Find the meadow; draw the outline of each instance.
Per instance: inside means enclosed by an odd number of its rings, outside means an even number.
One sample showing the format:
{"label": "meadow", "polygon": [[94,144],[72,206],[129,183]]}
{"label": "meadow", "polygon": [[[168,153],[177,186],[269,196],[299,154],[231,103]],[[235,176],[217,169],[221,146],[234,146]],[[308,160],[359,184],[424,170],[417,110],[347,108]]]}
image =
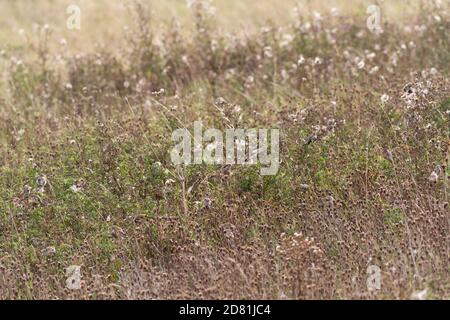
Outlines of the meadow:
{"label": "meadow", "polygon": [[[0,0],[0,299],[450,299],[449,235],[450,129],[450,3],[446,1],[296,1],[204,0],[178,1]],[[204,129],[279,129],[279,167],[275,175],[261,175],[261,162],[253,165],[196,163],[178,166],[171,161],[172,133],[178,129],[192,130],[195,121],[202,121]],[[79,28],[69,29],[67,7],[75,3],[80,9]],[[380,8],[381,20],[370,20],[370,5]],[[380,22],[378,30],[369,28],[372,22]]]}

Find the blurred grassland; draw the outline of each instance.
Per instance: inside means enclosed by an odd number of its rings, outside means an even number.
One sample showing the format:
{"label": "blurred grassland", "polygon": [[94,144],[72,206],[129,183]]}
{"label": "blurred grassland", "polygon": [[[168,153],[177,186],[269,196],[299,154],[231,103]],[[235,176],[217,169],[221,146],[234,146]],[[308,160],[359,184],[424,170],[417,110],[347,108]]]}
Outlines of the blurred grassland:
{"label": "blurred grassland", "polygon": [[[432,1],[382,1],[383,35],[367,31],[367,7],[376,1],[215,0],[216,19],[201,19],[210,15],[203,7],[189,11],[184,0],[147,1],[154,13],[149,21],[145,7],[137,12],[131,1],[100,1],[0,0],[0,206],[0,299],[407,299],[419,295],[429,299],[449,299],[448,221],[450,162],[449,118],[450,114],[450,8],[434,6]],[[173,131],[189,127],[200,118],[209,128],[280,128],[280,169],[277,175],[261,177],[258,166],[174,166],[170,158]],[[66,29],[67,5],[78,4],[81,9],[81,31]],[[82,290],[68,290],[65,269],[72,265],[81,266]],[[378,265],[382,271],[382,290],[367,290],[367,266]],[[304,16],[321,11],[323,19],[293,20],[295,3]],[[181,27],[182,37],[169,25],[173,18]],[[342,13],[334,18],[329,13],[334,6]],[[230,37],[226,32],[249,36],[245,39]],[[128,40],[123,29],[129,25]],[[68,46],[58,44],[65,37]]]}
{"label": "blurred grassland", "polygon": [[[134,24],[134,18],[130,10],[133,0],[37,0],[0,0],[0,48],[21,49],[24,44],[24,36],[19,35],[19,30],[23,30],[27,36],[32,35],[33,26],[47,24],[52,28],[54,37],[67,39],[69,49],[76,51],[93,49],[96,43],[116,45],[122,44],[124,27]],[[406,20],[408,16],[420,10],[421,0],[400,0],[382,1],[360,0],[265,0],[261,1],[247,0],[213,0],[212,4],[216,8],[217,24],[221,30],[232,32],[250,32],[270,21],[280,25],[287,23],[293,18],[293,7],[298,6],[302,15],[309,14],[314,11],[327,12],[336,7],[341,13],[365,17],[367,6],[376,3],[382,7],[382,18],[386,21],[393,21]],[[185,0],[149,0],[143,2],[152,7],[155,31],[163,26],[174,22],[182,26],[183,32],[189,33],[193,27],[192,18]],[[81,10],[81,30],[67,30],[66,25],[66,9],[71,3],[79,6]]]}

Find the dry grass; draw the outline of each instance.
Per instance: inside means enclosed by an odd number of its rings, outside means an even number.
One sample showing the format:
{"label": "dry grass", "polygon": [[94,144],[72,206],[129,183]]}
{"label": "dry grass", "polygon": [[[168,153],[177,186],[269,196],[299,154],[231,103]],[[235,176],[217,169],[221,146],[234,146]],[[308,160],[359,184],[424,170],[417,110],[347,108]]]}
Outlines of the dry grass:
{"label": "dry grass", "polygon": [[[63,28],[65,16],[48,12],[64,12],[66,1],[42,1],[31,12],[24,1],[0,1],[2,23],[11,28],[1,31],[3,79],[0,89],[0,297],[6,299],[130,299],[233,298],[252,299],[408,299],[417,291],[427,289],[426,298],[446,299],[450,298],[449,255],[449,118],[450,114],[449,41],[450,20],[448,4],[437,9],[432,3],[392,1],[384,5],[383,35],[372,34],[366,27],[365,3],[335,1],[342,15],[332,16],[329,2],[304,3],[301,16],[288,18],[293,11],[290,1],[241,2],[217,1],[216,16],[209,15],[207,8],[194,5],[190,12],[180,1],[154,2],[153,6],[113,1],[104,11],[97,8],[106,2],[78,1],[83,8],[82,30],[71,33]],[[180,126],[189,128],[200,118],[206,127],[279,128],[281,132],[281,166],[277,176],[260,176],[258,166],[175,166],[170,162],[171,133]],[[71,265],[81,265],[82,283],[81,290],[67,290],[64,269]],[[381,290],[367,291],[367,266],[378,265],[382,273]],[[311,11],[320,9],[323,19],[316,19]],[[16,37],[16,29],[24,28],[26,36]],[[30,28],[34,22],[40,24],[33,33]],[[175,15],[177,24],[170,23],[170,15]],[[128,24],[126,33],[116,31]]]}
{"label": "dry grass", "polygon": [[[75,1],[65,0],[52,1],[48,0],[42,0],[38,2],[31,0],[6,1],[0,1],[0,10],[2,17],[0,24],[0,42],[19,48],[23,46],[23,38],[17,33],[22,29],[31,31],[36,24],[41,25],[47,24],[51,26],[56,39],[65,38],[68,42],[68,48],[74,52],[78,51],[95,50],[95,43],[113,44],[118,47],[126,44],[123,40],[123,28],[133,26],[134,18],[130,11],[133,0],[79,0]],[[269,21],[280,24],[285,24],[294,19],[293,7],[298,6],[302,15],[315,10],[325,12],[335,7],[343,14],[365,14],[367,7],[374,1],[364,0],[349,1],[335,0],[286,0],[282,1],[270,0],[259,1],[247,0],[236,1],[220,0],[215,0],[214,4],[217,14],[216,20],[218,28],[227,32],[235,32],[243,34],[253,32]],[[188,34],[193,31],[192,16],[184,0],[148,0],[149,4],[158,24],[167,26],[174,22],[183,26],[183,33]],[[390,22],[407,19],[410,14],[419,11],[420,1],[416,0],[404,1],[378,1],[383,7],[383,19]],[[74,32],[66,28],[66,17],[65,10],[69,4],[77,4],[82,10],[82,18],[83,28],[78,32]]]}

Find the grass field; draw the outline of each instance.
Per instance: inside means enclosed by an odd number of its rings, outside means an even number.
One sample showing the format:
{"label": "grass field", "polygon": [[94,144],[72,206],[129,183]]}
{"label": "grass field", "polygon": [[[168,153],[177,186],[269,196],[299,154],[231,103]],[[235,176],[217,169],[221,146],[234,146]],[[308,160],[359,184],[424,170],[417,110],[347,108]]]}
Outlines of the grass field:
{"label": "grass field", "polygon": [[[450,127],[450,5],[448,1],[250,1],[105,1],[0,0],[0,299],[437,299],[450,299],[449,237]],[[209,164],[175,165],[171,159],[172,135],[178,128],[193,131],[195,121],[202,121],[204,129],[279,129],[279,168],[275,175],[261,175],[262,164]],[[66,8],[73,3],[80,7],[80,29],[68,29]],[[376,5],[381,15],[379,29],[372,29],[370,5]]]}

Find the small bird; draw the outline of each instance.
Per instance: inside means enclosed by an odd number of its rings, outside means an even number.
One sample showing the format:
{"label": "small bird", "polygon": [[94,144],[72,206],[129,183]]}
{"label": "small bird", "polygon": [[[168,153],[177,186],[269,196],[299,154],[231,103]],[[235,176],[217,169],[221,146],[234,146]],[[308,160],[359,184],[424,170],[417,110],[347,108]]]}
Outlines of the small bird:
{"label": "small bird", "polygon": [[317,140],[318,138],[317,133],[313,132],[315,133],[310,134],[304,141],[304,145],[308,145],[313,142]]}

